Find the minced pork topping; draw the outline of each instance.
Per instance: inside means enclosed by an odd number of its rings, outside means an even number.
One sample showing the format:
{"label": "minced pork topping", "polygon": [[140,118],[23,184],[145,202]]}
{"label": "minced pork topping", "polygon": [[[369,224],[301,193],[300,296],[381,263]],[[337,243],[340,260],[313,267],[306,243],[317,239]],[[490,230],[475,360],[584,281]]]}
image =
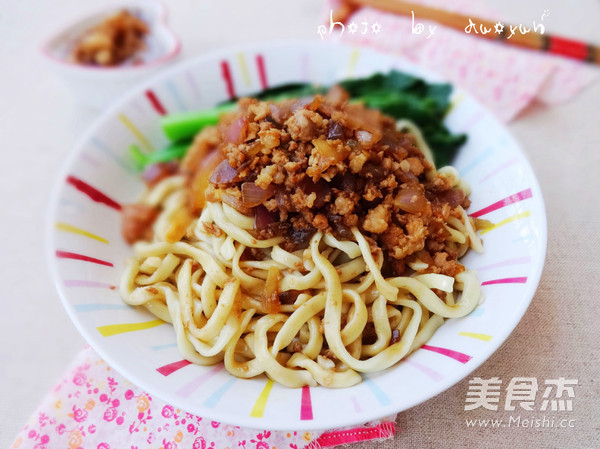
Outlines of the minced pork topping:
{"label": "minced pork topping", "polygon": [[460,189],[452,188],[452,180],[437,173],[416,145],[412,135],[397,130],[394,120],[377,111],[349,101],[347,93],[336,85],[327,95],[275,102],[246,98],[239,100],[237,110],[224,116],[217,127],[207,128],[199,133],[179,168],[188,178],[190,216],[198,216],[206,201],[221,201],[246,214],[255,216],[255,237],[262,239],[282,234],[286,238],[285,248],[291,250],[305,246],[316,231],[331,232],[340,239],[353,239],[350,228],[356,226],[367,237],[373,252],[383,251],[385,261],[383,271],[389,275],[402,275],[408,262],[420,260],[431,266],[426,270],[453,276],[465,269],[457,260],[457,246],[446,242],[448,234],[445,224],[449,216],[462,217],[459,206],[468,207],[469,201]]}

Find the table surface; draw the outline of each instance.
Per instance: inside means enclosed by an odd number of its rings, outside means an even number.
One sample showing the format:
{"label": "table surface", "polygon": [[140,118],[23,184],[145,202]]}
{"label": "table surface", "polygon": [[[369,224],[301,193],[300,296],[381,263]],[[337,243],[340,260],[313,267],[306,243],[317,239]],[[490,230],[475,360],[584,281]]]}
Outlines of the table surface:
{"label": "table surface", "polygon": [[[469,377],[498,377],[506,383],[515,376],[535,377],[539,380],[561,377],[578,380],[573,410],[563,417],[574,419],[575,428],[549,429],[512,428],[508,429],[467,428],[465,418],[508,418],[506,412],[463,411],[468,378],[423,404],[398,415],[398,433],[393,440],[382,443],[364,443],[362,447],[493,447],[600,447],[599,397],[598,307],[585,307],[600,294],[600,264],[596,253],[600,245],[600,178],[591,168],[600,166],[598,128],[600,85],[595,84],[569,103],[548,109],[534,107],[509,127],[525,150],[538,177],[546,201],[549,237],[545,270],[533,302],[513,334],[495,354]],[[98,114],[79,106],[68,90],[51,74],[38,54],[39,43],[59,26],[104,3],[100,0],[13,1],[0,0],[0,60],[6,61],[0,71],[0,139],[4,170],[0,180],[1,223],[0,244],[0,296],[4,310],[0,315],[0,447],[7,447],[40,401],[84,343],[64,311],[49,276],[43,253],[43,228],[50,186],[70,149]],[[233,0],[169,1],[170,23],[184,42],[181,59],[241,41],[295,38],[317,39],[316,29],[323,12],[323,3],[318,0],[287,2],[268,0],[241,2]],[[554,0],[488,0],[504,20],[524,23],[539,18],[545,9],[551,12],[544,22],[551,32],[600,43],[600,4],[595,0],[582,0],[576,4]],[[544,418],[538,413],[522,412],[522,418]]]}

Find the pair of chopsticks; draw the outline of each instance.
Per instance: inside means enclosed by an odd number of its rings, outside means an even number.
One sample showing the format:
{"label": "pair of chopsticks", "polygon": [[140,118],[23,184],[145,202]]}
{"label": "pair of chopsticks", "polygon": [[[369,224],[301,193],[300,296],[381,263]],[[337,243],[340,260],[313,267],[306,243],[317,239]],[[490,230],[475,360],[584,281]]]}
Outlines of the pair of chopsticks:
{"label": "pair of chopsticks", "polygon": [[[420,19],[430,20],[451,28],[463,31],[470,24],[469,19],[476,24],[479,31],[480,26],[494,30],[495,22],[416,4],[399,0],[342,0],[340,7],[334,12],[334,21],[345,22],[356,9],[366,6],[397,14],[411,16],[412,13]],[[580,41],[552,35],[542,34],[531,29],[529,33],[524,34],[517,32],[511,36],[509,24],[504,24],[503,33],[491,32],[487,34],[475,33],[469,34],[490,40],[496,40],[500,42],[546,52],[596,64],[600,64],[600,47]]]}

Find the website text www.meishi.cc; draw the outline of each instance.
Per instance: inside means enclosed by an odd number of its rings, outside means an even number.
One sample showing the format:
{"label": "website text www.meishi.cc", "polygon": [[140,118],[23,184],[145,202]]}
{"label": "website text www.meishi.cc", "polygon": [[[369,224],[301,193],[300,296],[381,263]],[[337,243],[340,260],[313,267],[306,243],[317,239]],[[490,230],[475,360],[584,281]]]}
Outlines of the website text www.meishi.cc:
{"label": "website text www.meishi.cc", "polygon": [[540,418],[536,417],[525,418],[520,415],[514,416],[511,415],[508,420],[502,419],[465,419],[465,423],[467,427],[480,428],[545,428],[550,429],[571,428],[575,428],[576,423],[576,419],[571,419],[548,417],[544,416]]}

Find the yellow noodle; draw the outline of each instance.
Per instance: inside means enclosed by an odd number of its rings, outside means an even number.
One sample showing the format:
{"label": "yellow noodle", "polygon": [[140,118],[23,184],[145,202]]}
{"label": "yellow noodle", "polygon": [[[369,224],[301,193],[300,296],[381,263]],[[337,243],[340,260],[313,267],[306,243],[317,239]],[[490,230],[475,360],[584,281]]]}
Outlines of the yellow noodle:
{"label": "yellow noodle", "polygon": [[[475,274],[467,270],[453,277],[427,272],[428,264],[419,260],[409,263],[416,272],[411,276],[384,278],[381,272],[384,257],[381,251],[372,254],[366,238],[356,227],[352,228],[353,241],[338,239],[331,234],[318,232],[311,238],[308,249],[290,252],[281,247],[283,236],[260,241],[252,235],[253,219],[224,204],[208,203],[185,237],[177,243],[165,243],[163,238],[175,212],[184,203],[183,183],[179,177],[161,182],[144,196],[146,203],[163,208],[155,226],[155,242],[134,245],[134,256],[127,261],[121,278],[120,291],[124,301],[133,306],[144,306],[159,318],[172,323],[179,349],[184,358],[200,365],[211,365],[223,360],[226,370],[236,377],[249,378],[265,374],[274,381],[289,387],[320,385],[333,388],[348,387],[361,381],[360,372],[375,372],[388,368],[427,342],[446,319],[466,316],[481,300],[480,285]],[[446,221],[447,243],[463,253],[468,246],[480,251],[482,246],[468,215],[460,208],[461,218],[451,217]],[[281,304],[278,313],[266,313],[262,299],[269,270],[278,272],[278,292],[299,291],[294,303]],[[247,247],[262,249],[264,260],[241,260]],[[445,168],[439,172],[453,179],[453,185],[466,189],[455,171]],[[366,326],[373,326],[375,338],[371,344],[362,343]],[[216,225],[222,232],[217,236],[207,232],[206,224]],[[446,301],[441,300],[433,290],[446,292]]]}

